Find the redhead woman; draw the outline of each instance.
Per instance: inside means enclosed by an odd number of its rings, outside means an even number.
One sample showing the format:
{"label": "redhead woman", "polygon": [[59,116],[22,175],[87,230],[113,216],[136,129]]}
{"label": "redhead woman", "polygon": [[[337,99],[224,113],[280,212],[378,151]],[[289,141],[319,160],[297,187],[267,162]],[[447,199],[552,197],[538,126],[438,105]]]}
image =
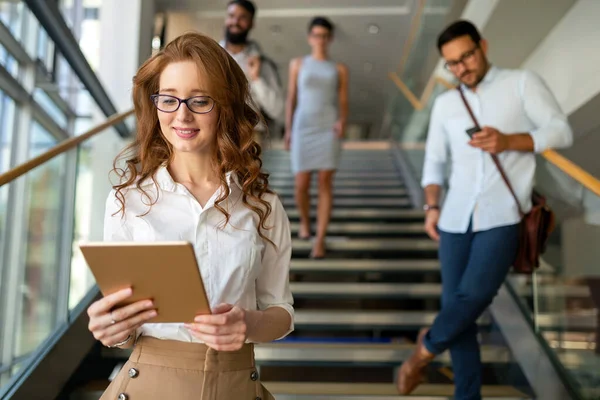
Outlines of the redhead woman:
{"label": "redhead woman", "polygon": [[[253,139],[253,130],[260,118],[252,107],[246,77],[234,60],[214,40],[199,34],[186,34],[176,39],[142,65],[134,79],[133,97],[138,129],[136,140],[125,152],[125,170],[115,168],[121,179],[108,196],[105,218],[105,240],[141,242],[156,241],[188,241],[193,245],[213,313],[180,323],[151,323],[157,313],[151,301],[140,301],[119,309],[113,306],[131,295],[131,288],[104,297],[89,307],[90,329],[96,338],[109,347],[134,348],[131,357],[100,399],[196,399],[209,400],[273,398],[262,386],[255,365],[253,344],[281,339],[293,330],[293,304],[288,278],[291,249],[289,222],[279,199],[269,188],[267,175],[261,171],[261,148]],[[165,260],[165,274],[168,274],[169,260]]]}

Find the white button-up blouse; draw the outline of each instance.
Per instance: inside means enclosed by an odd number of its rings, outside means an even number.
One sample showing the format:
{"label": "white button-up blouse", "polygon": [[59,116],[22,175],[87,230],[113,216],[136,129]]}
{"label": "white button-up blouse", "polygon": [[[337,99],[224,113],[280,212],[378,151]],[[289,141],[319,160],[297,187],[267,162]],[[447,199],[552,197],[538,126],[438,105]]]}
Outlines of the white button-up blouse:
{"label": "white button-up blouse", "polygon": [[[121,208],[116,199],[114,189],[109,195],[106,205],[104,232],[104,241],[127,241],[140,242],[163,241],[187,241],[193,245],[200,271],[211,307],[221,303],[233,304],[249,310],[263,310],[273,307],[281,307],[290,313],[292,321],[285,338],[294,328],[294,317],[293,300],[289,286],[289,268],[291,256],[291,237],[288,217],[278,197],[272,193],[262,196],[271,206],[271,213],[266,222],[267,229],[262,233],[274,243],[276,247],[259,237],[258,228],[259,220],[257,214],[245,206],[242,201],[242,190],[234,174],[228,174],[227,178],[231,193],[221,205],[230,215],[230,222],[224,226],[225,216],[213,206],[222,189],[217,190],[203,208],[183,185],[173,181],[166,167],[162,167],[154,174],[158,185],[158,193],[151,178],[142,183],[142,187],[155,199],[158,194],[158,199],[148,214],[148,200],[134,187],[125,190],[125,215],[116,212]],[[146,323],[136,333],[157,338],[190,342],[200,342],[180,323]],[[168,274],[168,260],[165,260],[165,273]]]}

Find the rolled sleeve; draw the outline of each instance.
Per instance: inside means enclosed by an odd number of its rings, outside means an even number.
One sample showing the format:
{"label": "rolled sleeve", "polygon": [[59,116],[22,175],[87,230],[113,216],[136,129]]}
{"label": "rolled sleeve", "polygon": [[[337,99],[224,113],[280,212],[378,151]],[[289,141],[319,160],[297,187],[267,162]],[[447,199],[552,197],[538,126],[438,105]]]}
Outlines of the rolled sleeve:
{"label": "rolled sleeve", "polygon": [[277,121],[283,121],[284,103],[283,91],[279,83],[277,73],[268,62],[263,62],[261,68],[261,78],[251,82],[251,90],[252,96],[255,101],[269,117]]}
{"label": "rolled sleeve", "polygon": [[571,146],[573,141],[573,133],[566,116],[561,109],[555,97],[541,78],[536,74],[530,71],[525,71],[522,78],[521,87],[522,96],[525,112],[530,121],[536,127],[530,133],[534,143],[534,152],[539,153],[552,148],[565,148]]}
{"label": "rolled sleeve", "polygon": [[266,225],[270,229],[265,232],[265,236],[273,242],[275,246],[265,241],[265,246],[262,256],[262,269],[256,281],[256,293],[258,310],[264,310],[274,307],[280,307],[284,309],[290,314],[291,322],[288,331],[276,340],[283,338],[294,330],[294,315],[293,300],[289,283],[289,272],[292,249],[292,244],[289,220],[281,202],[274,194],[271,203],[272,210]]}
{"label": "rolled sleeve", "polygon": [[421,186],[425,187],[429,185],[443,185],[445,180],[446,166],[448,150],[447,140],[443,124],[439,102],[436,100],[433,106],[428,130],[428,134],[426,143],[425,156]]}

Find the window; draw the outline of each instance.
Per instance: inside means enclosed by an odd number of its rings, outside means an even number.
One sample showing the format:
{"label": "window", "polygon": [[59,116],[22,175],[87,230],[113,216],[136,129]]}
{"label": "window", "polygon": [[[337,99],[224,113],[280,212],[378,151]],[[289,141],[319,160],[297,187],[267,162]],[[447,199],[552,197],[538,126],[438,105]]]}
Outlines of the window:
{"label": "window", "polygon": [[14,123],[15,123],[16,107],[15,102],[10,97],[0,90],[0,173],[7,171],[11,165],[11,158],[13,141]]}

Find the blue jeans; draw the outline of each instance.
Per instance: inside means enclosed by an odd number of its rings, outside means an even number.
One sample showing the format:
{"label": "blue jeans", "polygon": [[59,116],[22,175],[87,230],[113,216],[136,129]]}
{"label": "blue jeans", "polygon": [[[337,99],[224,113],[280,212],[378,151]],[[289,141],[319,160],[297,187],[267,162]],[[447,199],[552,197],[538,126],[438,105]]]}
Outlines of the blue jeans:
{"label": "blue jeans", "polygon": [[442,289],[442,307],[424,341],[424,345],[431,353],[438,354],[450,350],[455,379],[455,400],[481,400],[482,369],[476,321],[492,301],[504,281],[515,258],[518,244],[518,225],[512,225],[479,232],[472,232],[471,225],[466,233],[459,234],[440,232],[439,256],[441,265]]}

